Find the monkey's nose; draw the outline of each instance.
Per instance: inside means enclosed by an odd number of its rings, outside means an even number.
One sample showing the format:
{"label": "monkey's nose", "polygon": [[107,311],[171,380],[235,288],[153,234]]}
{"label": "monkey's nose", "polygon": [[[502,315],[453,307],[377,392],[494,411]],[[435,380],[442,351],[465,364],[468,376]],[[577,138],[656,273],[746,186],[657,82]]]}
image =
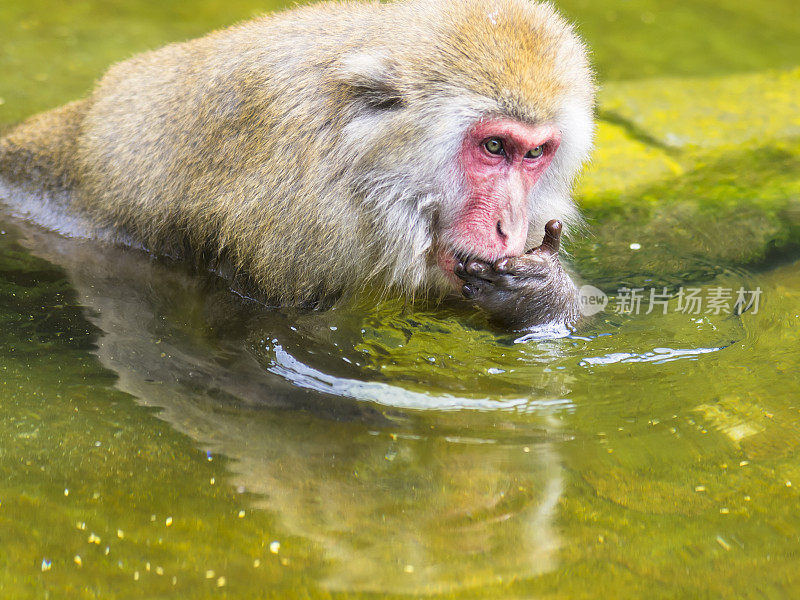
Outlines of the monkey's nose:
{"label": "monkey's nose", "polygon": [[501,240],[504,242],[506,241],[508,236],[507,236],[503,230],[502,222],[498,221],[496,225],[496,230]]}
{"label": "monkey's nose", "polygon": [[510,218],[501,218],[497,220],[495,230],[497,238],[496,238],[502,254],[509,256],[517,256],[524,252],[527,235],[527,218]]}

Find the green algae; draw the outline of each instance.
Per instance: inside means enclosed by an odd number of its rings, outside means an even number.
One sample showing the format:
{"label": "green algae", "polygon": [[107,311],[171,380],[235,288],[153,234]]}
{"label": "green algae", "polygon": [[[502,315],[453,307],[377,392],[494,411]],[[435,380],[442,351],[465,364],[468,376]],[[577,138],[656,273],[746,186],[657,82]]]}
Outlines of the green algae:
{"label": "green algae", "polygon": [[[798,136],[800,129],[800,72],[795,70],[702,79],[663,79],[608,84],[601,94],[596,157],[579,184],[579,197],[590,224],[591,236],[571,247],[580,271],[588,280],[629,277],[637,273],[659,273],[668,281],[675,278],[698,278],[720,269],[754,266],[770,258],[795,252],[799,242]],[[630,243],[642,245],[640,250],[630,250]]]}
{"label": "green algae", "polygon": [[800,133],[800,69],[782,71],[732,75],[723,77],[695,78],[655,78],[645,81],[611,83],[603,87],[599,99],[600,114],[631,126],[635,131],[644,132],[656,143],[679,158],[686,149],[760,146],[767,140],[795,139]]}
{"label": "green algae", "polygon": [[[696,154],[684,161],[695,164],[681,175],[616,193],[598,192],[585,194],[581,202],[590,224],[591,235],[570,247],[579,270],[587,280],[624,279],[636,274],[658,275],[666,281],[701,279],[706,275],[721,270],[747,266],[755,268],[764,261],[795,253],[800,242],[800,183],[796,175],[800,167],[800,146],[796,141],[776,142],[772,144],[741,150]],[[641,249],[631,250],[630,243],[640,243]]]}

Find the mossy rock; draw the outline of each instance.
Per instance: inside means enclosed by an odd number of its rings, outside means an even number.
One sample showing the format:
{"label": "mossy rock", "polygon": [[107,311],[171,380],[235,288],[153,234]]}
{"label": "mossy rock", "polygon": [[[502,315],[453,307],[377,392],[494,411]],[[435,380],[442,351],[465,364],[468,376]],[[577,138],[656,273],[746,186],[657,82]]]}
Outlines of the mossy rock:
{"label": "mossy rock", "polygon": [[800,68],[792,70],[700,79],[692,78],[657,78],[645,81],[612,83],[605,86],[600,95],[600,117],[627,124],[633,136],[642,136],[665,149],[680,149],[755,146],[762,146],[768,140],[789,139],[800,135]]}
{"label": "mossy rock", "polygon": [[[571,246],[572,253],[581,273],[588,278],[615,277],[617,282],[642,274],[665,282],[708,279],[722,270],[743,266],[753,266],[777,254],[793,253],[800,245],[800,143],[792,141],[743,150],[710,154],[685,174],[617,194],[606,193],[584,198],[582,204],[590,224],[591,234]],[[640,249],[632,250],[630,244],[638,244]]]}
{"label": "mossy rock", "polygon": [[795,255],[800,244],[800,69],[789,71],[700,79],[657,79],[608,85],[601,95],[595,158],[579,184],[579,199],[590,226],[590,234],[570,246],[580,274],[592,281],[607,279],[610,286],[641,278],[664,283],[708,280],[726,269],[757,266],[779,255]]}

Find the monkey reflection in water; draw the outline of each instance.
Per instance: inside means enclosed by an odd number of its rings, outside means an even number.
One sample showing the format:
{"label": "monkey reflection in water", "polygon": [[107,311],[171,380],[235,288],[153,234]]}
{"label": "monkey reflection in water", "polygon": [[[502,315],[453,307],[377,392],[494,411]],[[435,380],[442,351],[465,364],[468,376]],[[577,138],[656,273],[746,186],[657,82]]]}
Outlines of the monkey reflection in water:
{"label": "monkey reflection in water", "polygon": [[[303,389],[270,372],[251,349],[256,340],[273,338],[289,347],[293,321],[282,310],[266,314],[251,303],[236,302],[224,285],[209,290],[208,279],[124,248],[59,235],[20,221],[15,228],[0,216],[10,236],[22,232],[24,245],[65,270],[89,318],[101,331],[95,351],[101,363],[118,375],[117,386],[142,404],[159,408],[158,416],[197,441],[203,449],[231,458],[232,483],[256,495],[256,505],[273,513],[281,534],[303,536],[321,550],[326,566],[317,583],[329,589],[416,593],[452,590],[534,576],[555,568],[560,541],[554,524],[563,487],[563,470],[557,450],[563,441],[556,421],[546,412],[521,415],[469,410],[403,410],[403,388],[395,389],[399,408],[380,407],[353,394],[350,398]],[[543,379],[542,392],[550,397],[563,397],[568,391],[559,379]],[[314,341],[316,355],[339,353]],[[437,407],[437,396],[428,395],[431,408]]]}
{"label": "monkey reflection in water", "polygon": [[236,290],[283,306],[322,307],[353,297],[367,286],[413,297],[438,297],[458,291],[506,327],[522,328],[545,323],[571,324],[578,319],[577,291],[557,258],[561,231],[580,220],[570,196],[573,179],[590,152],[593,129],[594,82],[582,41],[550,5],[521,0],[411,0],[394,3],[322,3],[266,16],[203,37],[142,54],[111,67],[88,97],[29,119],[0,139],[0,176],[35,193],[37,200],[14,208],[46,225],[69,222],[51,217],[58,207],[70,215],[69,226],[60,230],[146,248],[154,253],[190,258],[229,278]]}

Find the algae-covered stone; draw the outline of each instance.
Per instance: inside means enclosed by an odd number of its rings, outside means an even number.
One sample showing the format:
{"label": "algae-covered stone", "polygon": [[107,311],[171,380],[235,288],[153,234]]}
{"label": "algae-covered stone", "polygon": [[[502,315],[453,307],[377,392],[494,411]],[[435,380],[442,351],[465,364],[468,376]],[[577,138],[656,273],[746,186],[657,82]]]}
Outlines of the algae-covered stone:
{"label": "algae-covered stone", "polygon": [[600,95],[601,115],[626,121],[637,130],[642,131],[665,146],[672,148],[708,148],[726,145],[738,146],[755,143],[761,146],[766,140],[785,139],[800,135],[800,69],[793,70],[697,79],[657,78],[645,81],[612,83],[605,86]]}
{"label": "algae-covered stone", "polygon": [[[582,204],[590,224],[591,235],[574,243],[571,249],[579,270],[586,279],[611,278],[617,283],[633,276],[645,275],[654,281],[673,282],[706,279],[726,268],[757,264],[771,254],[789,252],[800,243],[800,140],[727,152],[722,151],[705,155],[686,174],[618,194],[607,193],[584,197]],[[631,250],[631,243],[640,244],[640,250]]]}
{"label": "algae-covered stone", "polygon": [[578,188],[580,202],[589,222],[591,235],[577,240],[571,248],[580,272],[587,280],[615,283],[643,277],[666,285],[708,279],[730,267],[753,266],[776,254],[785,254],[800,244],[800,69],[789,71],[697,79],[658,79],[610,84],[601,92],[596,153]]}
{"label": "algae-covered stone", "polygon": [[680,164],[669,152],[634,138],[622,126],[604,121],[599,121],[596,133],[596,150],[580,179],[577,190],[580,196],[592,196],[602,193],[627,190],[669,177],[681,175],[684,171]]}

